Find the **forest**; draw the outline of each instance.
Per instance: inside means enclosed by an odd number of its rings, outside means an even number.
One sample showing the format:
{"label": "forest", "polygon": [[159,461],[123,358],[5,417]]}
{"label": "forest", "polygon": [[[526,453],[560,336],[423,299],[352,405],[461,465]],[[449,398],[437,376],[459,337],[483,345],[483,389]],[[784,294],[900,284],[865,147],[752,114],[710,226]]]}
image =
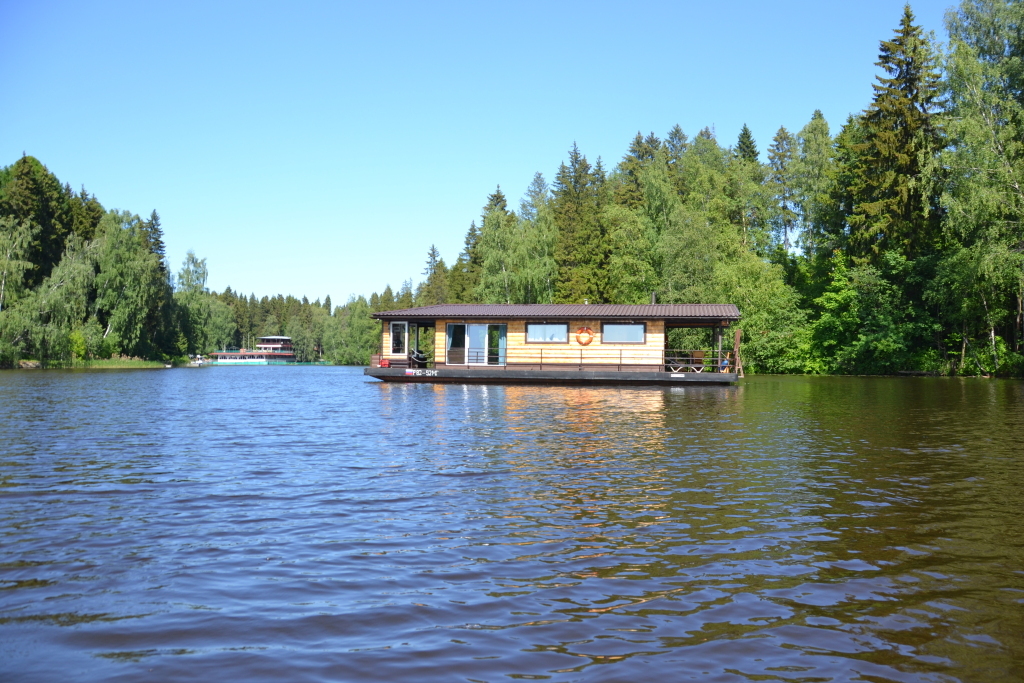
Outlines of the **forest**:
{"label": "forest", "polygon": [[[449,265],[431,244],[422,278],[332,307],[331,301],[208,291],[206,263],[190,252],[176,273],[166,263],[159,216],[107,210],[83,189],[76,193],[29,155],[0,170],[0,364],[32,357],[57,364],[110,356],[173,359],[229,346],[250,346],[259,334],[292,335],[299,359],[364,365],[379,342],[379,325],[369,316],[376,311],[445,303],[648,303],[653,292],[661,303],[736,303],[742,312],[744,365],[751,373],[890,374],[901,372],[1020,377],[1024,374],[1024,32],[1024,3],[1005,0],[967,0],[947,15],[948,44],[940,44],[918,26],[908,5],[890,38],[881,41],[873,96],[863,111],[847,118],[835,133],[819,110],[797,131],[780,127],[762,154],[747,125],[729,146],[709,127],[690,136],[677,125],[662,136],[637,133],[614,169],[573,145],[550,183],[537,172],[516,208],[498,187],[466,232],[463,251]],[[692,348],[706,340],[682,336],[669,343]]]}

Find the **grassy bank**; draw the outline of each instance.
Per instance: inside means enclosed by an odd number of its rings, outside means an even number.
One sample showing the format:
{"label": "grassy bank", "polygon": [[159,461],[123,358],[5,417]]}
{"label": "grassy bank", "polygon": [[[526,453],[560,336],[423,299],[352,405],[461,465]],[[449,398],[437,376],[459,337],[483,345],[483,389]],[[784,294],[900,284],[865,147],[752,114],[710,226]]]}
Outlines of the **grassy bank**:
{"label": "grassy bank", "polygon": [[37,361],[26,360],[19,363],[19,367],[23,369],[45,368],[52,369],[140,369],[163,368],[165,364],[161,361],[132,358],[112,358],[110,359],[101,359],[85,360],[77,359],[69,361],[48,361],[44,364]]}

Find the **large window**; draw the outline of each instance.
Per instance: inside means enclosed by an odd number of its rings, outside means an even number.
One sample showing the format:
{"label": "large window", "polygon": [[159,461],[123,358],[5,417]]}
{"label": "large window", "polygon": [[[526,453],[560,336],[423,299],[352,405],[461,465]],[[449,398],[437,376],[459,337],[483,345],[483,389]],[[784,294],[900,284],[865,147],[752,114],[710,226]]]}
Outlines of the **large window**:
{"label": "large window", "polygon": [[446,363],[450,365],[504,365],[506,361],[506,336],[507,324],[476,324],[448,323],[447,328],[447,348]]}
{"label": "large window", "polygon": [[633,324],[605,323],[602,329],[602,343],[636,343],[643,344],[645,341],[645,323]]}
{"label": "large window", "polygon": [[403,322],[394,322],[390,323],[391,353],[393,355],[406,354],[406,343],[407,323]]}
{"label": "large window", "polygon": [[548,324],[528,323],[527,327],[526,342],[533,342],[568,343],[568,324]]}

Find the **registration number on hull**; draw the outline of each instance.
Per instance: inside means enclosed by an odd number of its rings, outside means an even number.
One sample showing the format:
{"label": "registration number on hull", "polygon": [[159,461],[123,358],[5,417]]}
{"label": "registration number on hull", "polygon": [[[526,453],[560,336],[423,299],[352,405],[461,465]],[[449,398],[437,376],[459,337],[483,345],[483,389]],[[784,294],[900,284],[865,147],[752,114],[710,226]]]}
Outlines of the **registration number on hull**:
{"label": "registration number on hull", "polygon": [[405,376],[421,376],[434,377],[438,376],[438,370],[422,369],[405,369]]}

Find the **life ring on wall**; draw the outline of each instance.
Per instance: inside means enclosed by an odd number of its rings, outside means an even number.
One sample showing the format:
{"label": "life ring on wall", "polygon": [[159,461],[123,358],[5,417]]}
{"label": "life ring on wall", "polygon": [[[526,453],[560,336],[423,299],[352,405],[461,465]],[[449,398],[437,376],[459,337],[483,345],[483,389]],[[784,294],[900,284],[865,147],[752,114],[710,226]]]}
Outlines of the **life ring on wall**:
{"label": "life ring on wall", "polygon": [[594,338],[594,332],[588,327],[580,327],[576,333],[576,342],[582,346],[590,345]]}

